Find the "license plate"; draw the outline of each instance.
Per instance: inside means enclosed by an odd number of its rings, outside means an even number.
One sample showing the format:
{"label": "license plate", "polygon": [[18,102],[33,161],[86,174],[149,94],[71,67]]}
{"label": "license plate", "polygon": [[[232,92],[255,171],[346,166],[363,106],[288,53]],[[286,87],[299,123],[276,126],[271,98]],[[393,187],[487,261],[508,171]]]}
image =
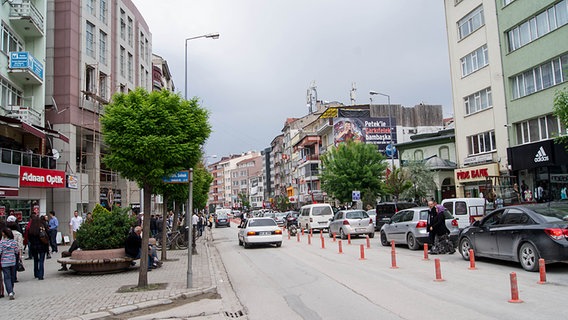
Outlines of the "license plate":
{"label": "license plate", "polygon": [[265,232],[259,232],[259,235],[271,235],[271,232],[267,231],[263,231]]}
{"label": "license plate", "polygon": [[363,232],[367,229],[363,228],[357,228],[356,231],[361,232]]}
{"label": "license plate", "polygon": [[226,220],[225,219],[221,219],[221,220],[218,221],[220,222],[226,222]]}

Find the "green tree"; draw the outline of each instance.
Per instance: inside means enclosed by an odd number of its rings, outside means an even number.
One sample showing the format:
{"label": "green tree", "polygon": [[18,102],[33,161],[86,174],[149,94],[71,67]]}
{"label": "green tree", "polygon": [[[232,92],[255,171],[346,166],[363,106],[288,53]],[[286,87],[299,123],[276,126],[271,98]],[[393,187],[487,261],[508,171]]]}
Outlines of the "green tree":
{"label": "green tree", "polygon": [[201,209],[206,208],[207,205],[210,186],[213,180],[213,176],[206,169],[201,162],[194,168],[193,181],[193,208]]}
{"label": "green tree", "polygon": [[349,141],[341,144],[337,147],[333,148],[322,156],[322,171],[321,178],[322,189],[329,195],[343,203],[352,201],[352,191],[357,190],[362,192],[362,197],[375,199],[383,190],[382,178],[386,167],[385,157],[378,152],[375,145]]}
{"label": "green tree", "polygon": [[250,209],[250,203],[249,199],[248,194],[244,193],[239,193],[238,196],[239,200],[241,203],[241,208],[245,208]]}
{"label": "green tree", "polygon": [[[554,102],[553,106],[554,114],[558,118],[565,128],[568,127],[568,91],[565,87],[564,89],[556,91],[554,98]],[[558,137],[556,139],[557,142],[561,142],[565,143],[568,142],[568,135],[561,135],[559,131]]]}
{"label": "green tree", "polygon": [[[127,94],[117,93],[106,107],[101,119],[102,132],[106,151],[103,161],[107,167],[120,173],[123,177],[137,182],[140,187],[144,188],[144,215],[143,230],[149,230],[150,214],[150,202],[154,187],[162,183],[162,178],[187,168],[195,166],[201,157],[201,148],[210,134],[211,130],[208,120],[208,112],[199,106],[196,98],[188,101],[183,99],[178,95],[165,90],[148,92],[141,87]],[[141,259],[138,287],[147,287],[148,283],[147,274],[147,259]],[[142,257],[147,256],[148,252],[148,238],[149,232],[143,232]]]}
{"label": "green tree", "polygon": [[387,193],[393,195],[398,202],[401,194],[412,187],[412,183],[409,179],[409,174],[406,172],[395,166],[392,172],[388,176],[385,181],[385,189]]}
{"label": "green tree", "polygon": [[291,205],[287,196],[279,195],[274,198],[274,204],[277,210],[282,211],[282,212],[290,210],[291,206]]}
{"label": "green tree", "polygon": [[427,167],[423,161],[411,161],[407,167],[403,168],[408,174],[407,175],[412,185],[412,187],[402,192],[402,198],[412,198],[416,201],[421,201],[419,200],[429,195],[435,193],[437,187],[434,178],[434,172]]}

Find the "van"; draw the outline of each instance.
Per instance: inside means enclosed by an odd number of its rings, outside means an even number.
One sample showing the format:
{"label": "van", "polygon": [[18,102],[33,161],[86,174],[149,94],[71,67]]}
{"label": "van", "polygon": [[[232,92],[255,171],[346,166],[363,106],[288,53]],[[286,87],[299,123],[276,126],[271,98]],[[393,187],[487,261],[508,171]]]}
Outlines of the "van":
{"label": "van", "polygon": [[389,222],[391,218],[396,212],[418,206],[418,204],[411,202],[382,202],[377,204],[375,210],[376,210],[375,225],[375,230],[380,230],[384,224]]}
{"label": "van", "polygon": [[458,222],[459,229],[462,229],[468,226],[475,221],[479,220],[483,217],[485,213],[485,209],[486,201],[484,198],[450,198],[448,199],[444,199],[441,204],[451,213]]}
{"label": "van", "polygon": [[308,230],[313,229],[320,230],[329,229],[329,225],[330,221],[333,217],[333,210],[330,204],[320,203],[318,204],[311,204],[302,206],[300,210],[300,214],[298,218],[300,228],[304,228]]}

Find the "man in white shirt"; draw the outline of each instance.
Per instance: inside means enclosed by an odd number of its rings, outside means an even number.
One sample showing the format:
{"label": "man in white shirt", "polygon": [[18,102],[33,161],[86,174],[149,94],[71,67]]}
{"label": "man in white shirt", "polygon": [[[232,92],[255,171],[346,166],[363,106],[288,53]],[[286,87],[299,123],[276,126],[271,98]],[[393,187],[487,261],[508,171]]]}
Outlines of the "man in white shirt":
{"label": "man in white shirt", "polygon": [[77,231],[80,227],[83,222],[83,218],[82,217],[78,215],[78,211],[76,209],[74,212],[74,216],[75,217],[71,218],[70,225],[71,232],[73,236],[73,240],[76,240],[76,233]]}

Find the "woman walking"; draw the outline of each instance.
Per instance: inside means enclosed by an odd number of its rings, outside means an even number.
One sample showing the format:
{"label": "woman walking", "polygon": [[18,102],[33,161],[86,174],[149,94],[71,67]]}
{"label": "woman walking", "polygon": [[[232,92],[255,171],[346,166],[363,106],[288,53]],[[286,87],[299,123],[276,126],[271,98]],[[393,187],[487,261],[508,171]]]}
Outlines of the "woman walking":
{"label": "woman walking", "polygon": [[49,250],[49,241],[43,242],[40,238],[40,234],[44,233],[47,234],[48,228],[44,220],[37,216],[38,215],[33,215],[31,221],[28,234],[29,248],[31,252],[34,262],[34,277],[40,280],[44,280],[44,265],[46,254]]}
{"label": "woman walking", "polygon": [[[16,258],[17,265],[22,262],[22,256],[24,248],[23,242],[24,238],[22,234],[19,232],[17,222],[13,221],[11,221],[7,223],[7,227],[12,230],[13,236],[14,234],[14,239],[18,245],[19,250],[17,255]],[[15,276],[14,281],[16,284],[18,282],[17,275],[17,271]]]}
{"label": "woman walking", "polygon": [[2,236],[2,240],[0,240],[0,253],[1,257],[0,262],[2,266],[2,269],[4,284],[10,300],[14,300],[14,284],[16,273],[16,256],[19,252],[19,249],[12,232],[9,228],[5,227],[1,230]]}

